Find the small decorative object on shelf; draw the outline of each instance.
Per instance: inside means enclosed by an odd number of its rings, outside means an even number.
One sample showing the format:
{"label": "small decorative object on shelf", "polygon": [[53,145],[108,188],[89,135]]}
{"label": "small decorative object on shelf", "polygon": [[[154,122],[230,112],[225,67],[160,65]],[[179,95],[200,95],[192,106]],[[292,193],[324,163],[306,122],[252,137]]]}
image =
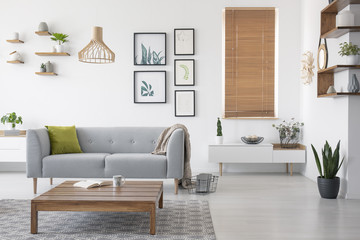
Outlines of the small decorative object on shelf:
{"label": "small decorative object on shelf", "polygon": [[338,27],[345,26],[347,27],[351,26],[355,26],[355,18],[354,14],[350,11],[349,10],[345,10],[336,15],[336,26]]}
{"label": "small decorative object on shelf", "polygon": [[46,72],[46,66],[43,62],[40,67],[40,72]]}
{"label": "small decorative object on shelf", "polygon": [[47,72],[49,73],[53,72],[53,64],[49,61],[48,60],[45,64],[46,73]]}
{"label": "small decorative object on shelf", "polygon": [[223,140],[222,127],[220,118],[218,116],[217,123],[217,133],[216,140],[216,144],[223,144]]}
{"label": "small decorative object on shelf", "polygon": [[340,140],[338,143],[334,152],[333,152],[327,140],[322,150],[323,166],[322,166],[317,152],[314,146],[311,144],[319,174],[317,180],[319,192],[322,198],[331,199],[336,199],[339,191],[340,183],[340,178],[336,177],[337,173],[341,167],[344,160],[343,157],[340,163]]}
{"label": "small decorative object on shelf", "polygon": [[315,68],[314,64],[314,60],[312,52],[308,51],[307,52],[303,54],[303,60],[301,60],[301,77],[303,80],[304,85],[308,85],[312,82],[312,78],[314,75],[313,69]]}
{"label": "small decorative object on shelf", "polygon": [[283,148],[296,148],[300,139],[300,135],[301,127],[305,125],[303,124],[305,123],[295,122],[293,117],[289,122],[284,121],[280,124],[276,126],[275,124],[271,125],[274,127],[279,131],[280,141],[280,146]]}
{"label": "small decorative object on shelf", "polygon": [[59,52],[64,52],[64,48],[63,44],[66,42],[68,42],[67,38],[70,36],[62,33],[53,33],[51,39],[52,40],[58,43],[58,44],[54,46],[56,51],[56,52],[61,53]]}
{"label": "small decorative object on shelf", "polygon": [[188,186],[188,193],[193,194],[198,193],[202,194],[207,193],[212,193],[216,191],[218,180],[219,176],[212,175],[212,174],[211,174],[204,173],[200,174],[191,178],[191,182]]}
{"label": "small decorative object on shelf", "polygon": [[11,130],[15,130],[17,124],[23,124],[22,117],[17,115],[14,111],[13,113],[7,113],[6,115],[2,116],[1,121],[4,125],[8,123],[9,125],[9,129]]}
{"label": "small decorative object on shelf", "polygon": [[318,70],[326,69],[328,64],[328,52],[327,43],[326,39],[324,39],[324,43],[320,43],[322,42],[322,38],[320,36],[319,40],[318,49],[317,60],[317,64]]}
{"label": "small decorative object on shelf", "polygon": [[13,52],[9,54],[10,56],[10,58],[8,62],[11,63],[23,63],[21,60],[21,54],[16,51]]}
{"label": "small decorative object on shelf", "polygon": [[340,43],[340,51],[338,52],[340,56],[347,56],[346,60],[348,65],[355,65],[359,64],[359,58],[360,48],[356,45],[352,44],[351,42],[347,43],[348,42],[342,42],[344,43]]}
{"label": "small decorative object on shelf", "polygon": [[265,138],[254,135],[247,135],[249,136],[241,137],[241,139],[242,141],[247,144],[257,144],[261,143],[264,139]]}
{"label": "small decorative object on shelf", "polygon": [[359,82],[356,75],[357,74],[353,74],[351,78],[351,80],[349,77],[348,90],[351,93],[355,93],[359,92]]}
{"label": "small decorative object on shelf", "polygon": [[49,31],[48,26],[46,22],[40,22],[39,26],[38,27],[38,31],[41,32],[45,32]]}
{"label": "small decorative object on shelf", "polygon": [[8,39],[13,40],[19,40],[19,33],[17,32],[13,32],[10,36],[10,38]]}
{"label": "small decorative object on shelf", "polygon": [[328,91],[327,89],[327,94],[337,93],[336,92],[336,91],[334,87],[335,86],[329,86]]}

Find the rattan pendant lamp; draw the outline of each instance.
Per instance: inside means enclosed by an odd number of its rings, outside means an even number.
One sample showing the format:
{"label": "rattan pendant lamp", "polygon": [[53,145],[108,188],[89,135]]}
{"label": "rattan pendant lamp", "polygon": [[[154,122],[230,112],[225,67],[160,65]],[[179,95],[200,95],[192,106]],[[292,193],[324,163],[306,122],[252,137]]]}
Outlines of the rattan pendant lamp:
{"label": "rattan pendant lamp", "polygon": [[106,45],[103,41],[103,31],[102,27],[94,26],[92,30],[92,38],[89,44],[78,53],[79,61],[86,63],[96,63],[98,64],[111,63],[115,61],[115,54]]}

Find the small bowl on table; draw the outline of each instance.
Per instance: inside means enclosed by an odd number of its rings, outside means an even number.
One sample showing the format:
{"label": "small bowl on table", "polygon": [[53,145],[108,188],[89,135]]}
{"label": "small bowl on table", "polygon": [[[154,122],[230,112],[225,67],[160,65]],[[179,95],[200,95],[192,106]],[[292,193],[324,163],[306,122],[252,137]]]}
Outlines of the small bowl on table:
{"label": "small bowl on table", "polygon": [[244,143],[249,144],[257,144],[261,143],[264,139],[265,138],[254,135],[250,135],[252,136],[247,136],[241,137],[241,139]]}

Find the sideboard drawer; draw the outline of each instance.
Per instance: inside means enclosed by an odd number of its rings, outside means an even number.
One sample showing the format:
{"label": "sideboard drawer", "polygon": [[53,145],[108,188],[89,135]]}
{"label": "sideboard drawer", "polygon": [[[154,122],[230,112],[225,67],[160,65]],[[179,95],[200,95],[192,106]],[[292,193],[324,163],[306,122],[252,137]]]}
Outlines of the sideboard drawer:
{"label": "sideboard drawer", "polygon": [[248,146],[244,145],[234,146],[225,145],[221,146],[217,145],[213,146],[209,145],[209,162],[222,163],[272,163],[272,152],[273,150],[272,145],[266,146],[256,145],[258,146]]}
{"label": "sideboard drawer", "polygon": [[0,137],[0,150],[16,150],[25,149],[26,145],[26,138],[24,137]]}
{"label": "sideboard drawer", "polygon": [[274,150],[273,153],[273,162],[276,163],[305,163],[305,150]]}
{"label": "sideboard drawer", "polygon": [[0,162],[25,162],[26,160],[26,153],[25,149],[21,150],[0,150]]}

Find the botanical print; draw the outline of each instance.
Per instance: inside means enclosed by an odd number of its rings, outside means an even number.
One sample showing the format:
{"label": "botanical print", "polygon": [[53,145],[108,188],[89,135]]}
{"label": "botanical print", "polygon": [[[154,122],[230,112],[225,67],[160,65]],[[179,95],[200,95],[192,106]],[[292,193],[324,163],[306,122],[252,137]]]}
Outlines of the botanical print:
{"label": "botanical print", "polygon": [[134,33],[134,65],[166,65],[166,33]]}
{"label": "botanical print", "polygon": [[194,53],[194,29],[175,29],[175,55],[193,55]]}
{"label": "botanical print", "polygon": [[188,80],[189,76],[189,69],[186,65],[182,64],[179,66],[184,69],[185,72],[183,78],[184,80]]}
{"label": "botanical print", "polygon": [[154,96],[154,92],[152,88],[152,85],[150,84],[148,84],[144,81],[141,82],[145,85],[143,86],[141,86],[141,96]]}
{"label": "botanical print", "polygon": [[175,86],[193,86],[195,81],[194,72],[194,64],[195,64],[193,59],[176,59],[175,62],[175,78],[174,76],[175,82]]}

